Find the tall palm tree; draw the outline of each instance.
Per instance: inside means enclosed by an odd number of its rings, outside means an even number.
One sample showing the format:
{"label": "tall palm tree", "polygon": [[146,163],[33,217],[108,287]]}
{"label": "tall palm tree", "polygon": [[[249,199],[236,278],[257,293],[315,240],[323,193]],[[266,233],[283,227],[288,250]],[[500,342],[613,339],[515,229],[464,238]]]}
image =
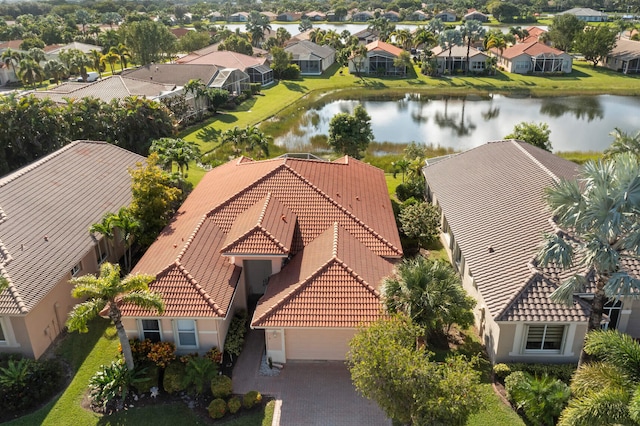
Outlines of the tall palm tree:
{"label": "tall palm tree", "polygon": [[128,61],[131,57],[129,50],[123,43],[119,43],[118,46],[110,47],[110,52],[117,54],[120,60],[121,66],[121,70],[123,71],[127,68]]}
{"label": "tall palm tree", "polygon": [[199,79],[191,79],[185,84],[184,88],[184,92],[187,94],[191,93],[194,97],[194,106],[198,115],[201,116],[203,112],[203,107],[200,106],[201,100],[205,98],[206,92],[206,85]]}
{"label": "tall palm tree", "polygon": [[92,68],[98,72],[100,77],[102,77],[101,71],[102,55],[100,51],[96,49],[92,49],[89,53],[89,59],[91,60],[92,64]]}
{"label": "tall palm tree", "polygon": [[439,35],[445,30],[445,26],[441,19],[436,18],[432,18],[427,24],[427,29],[433,33],[437,35]]}
{"label": "tall palm tree", "polygon": [[220,137],[220,142],[219,147],[224,145],[231,144],[236,155],[241,152],[241,148],[246,144],[245,140],[246,136],[246,132],[242,129],[235,125],[234,128],[228,130],[222,133]]}
{"label": "tall palm tree", "polygon": [[28,49],[27,56],[34,60],[38,64],[45,61],[45,54],[44,50],[36,47],[35,47]]}
{"label": "tall palm tree", "polygon": [[594,362],[582,364],[572,378],[571,389],[573,397],[562,414],[558,423],[559,426],[580,426],[621,424],[622,425],[640,424],[640,344],[628,335],[612,330],[607,331],[593,331],[585,337],[585,351],[594,358]]}
{"label": "tall palm tree", "polygon": [[94,36],[94,40],[95,44],[98,44],[98,36],[101,32],[101,30],[100,26],[95,24],[91,24],[88,28],[88,33]]}
{"label": "tall palm tree", "polygon": [[150,291],[148,285],[155,279],[151,275],[130,275],[122,280],[119,266],[106,262],[101,266],[99,276],[87,275],[74,278],[69,282],[74,285],[72,296],[86,301],[76,305],[70,313],[66,324],[70,331],[87,332],[89,321],[99,316],[102,311],[106,309],[108,317],[115,325],[127,366],[131,372],[134,368],[134,362],[128,338],[122,322],[121,304],[131,304],[149,310],[156,311],[161,315],[164,310],[164,305],[160,295]]}
{"label": "tall palm tree", "polygon": [[631,135],[617,128],[609,134],[614,137],[614,140],[610,146],[604,152],[604,157],[608,159],[612,158],[615,155],[621,153],[630,152],[640,159],[640,130],[635,135]]}
{"label": "tall palm tree", "polygon": [[446,68],[448,69],[450,74],[452,73],[452,64],[451,60],[452,48],[457,45],[462,45],[462,35],[460,31],[455,29],[447,29],[439,35],[438,42],[442,49],[448,51],[448,55],[447,59],[448,65]]}
{"label": "tall palm tree", "polygon": [[395,38],[395,42],[401,45],[403,49],[408,50],[411,48],[412,42],[412,38],[411,32],[407,29],[397,29],[390,34]]}
{"label": "tall palm tree", "polygon": [[246,140],[247,144],[245,148],[246,151],[252,153],[256,152],[258,149],[257,156],[260,157],[263,155],[268,158],[269,154],[269,144],[270,138],[267,136],[255,126],[250,126],[245,129],[246,136]]}
{"label": "tall palm tree", "polygon": [[521,26],[517,26],[513,27],[513,26],[509,28],[509,33],[513,35],[517,41],[522,42],[525,38],[529,36],[529,34],[527,30],[520,27]]}
{"label": "tall palm tree", "polygon": [[125,270],[130,271],[132,264],[132,256],[131,249],[135,233],[141,225],[133,216],[128,208],[122,207],[117,214],[112,214],[110,218],[110,225],[112,229],[116,227],[119,231],[120,237],[125,249],[124,261],[125,259]]}
{"label": "tall palm tree", "polygon": [[112,222],[114,214],[110,212],[106,212],[103,216],[100,222],[95,223],[90,226],[89,231],[90,235],[96,234],[100,234],[104,237],[106,241],[108,246],[112,244],[110,242],[114,239],[113,224]]}
{"label": "tall palm tree", "polygon": [[309,34],[309,40],[314,43],[318,44],[322,44],[322,42],[324,38],[325,31],[319,28],[314,28]]}
{"label": "tall palm tree", "polygon": [[467,41],[466,64],[466,73],[470,72],[469,71],[469,66],[470,48],[472,43],[481,39],[485,35],[486,31],[483,27],[481,22],[477,20],[467,20],[461,28],[461,34]]}
{"label": "tall palm tree", "polygon": [[272,27],[271,27],[269,19],[265,16],[256,11],[252,11],[249,18],[249,22],[247,22],[246,27],[247,32],[250,34],[253,47],[258,47],[265,37],[265,32],[271,31]]}
{"label": "tall palm tree", "polygon": [[55,60],[49,60],[44,65],[43,69],[47,78],[54,79],[56,85],[59,81],[67,75],[68,71],[62,62]]}
{"label": "tall palm tree", "polygon": [[71,69],[75,72],[79,73],[84,81],[86,81],[88,77],[88,73],[87,68],[92,66],[92,60],[81,51],[79,50],[74,50],[73,55],[71,59]]}
{"label": "tall palm tree", "polygon": [[473,322],[473,314],[471,310],[475,304],[475,300],[467,296],[461,285],[460,278],[450,264],[440,260],[429,260],[419,256],[411,260],[405,260],[397,266],[394,276],[385,278],[382,287],[384,305],[387,311],[391,313],[401,312],[406,314],[417,324],[425,328],[427,336],[439,337],[448,331],[448,327],[455,323],[462,327],[470,326]]}
{"label": "tall palm tree", "polygon": [[[578,271],[564,282],[549,296],[553,302],[574,305],[574,294],[585,292],[589,277],[593,279],[595,286],[588,325],[588,331],[600,329],[604,305],[607,298],[629,296],[640,290],[640,280],[631,276],[620,266],[626,262],[638,262],[640,258],[640,229],[637,218],[640,213],[640,159],[629,153],[615,155],[610,161],[589,162],[582,166],[575,180],[561,179],[545,190],[545,200],[557,225],[563,230],[552,234],[546,234],[537,254],[537,261],[542,268],[552,264],[564,270],[571,269]],[[588,356],[583,348],[580,363],[584,362]]]}
{"label": "tall palm tree", "polygon": [[424,26],[419,26],[414,33],[413,38],[413,47],[417,48],[422,45],[427,49],[437,44],[437,38],[435,34]]}
{"label": "tall palm tree", "polygon": [[8,48],[2,53],[1,58],[5,65],[13,70],[15,76],[17,77],[16,67],[19,63],[22,58],[21,52],[15,50],[10,48]]}
{"label": "tall palm tree", "polygon": [[101,61],[104,65],[104,63],[108,63],[110,67],[112,75],[116,74],[115,73],[115,63],[119,61],[119,56],[116,54],[112,52],[109,52],[101,57]]}
{"label": "tall palm tree", "polygon": [[186,176],[185,169],[188,170],[188,163],[199,160],[201,156],[200,150],[197,143],[184,140],[180,138],[161,138],[153,142],[150,148],[150,152],[157,152],[160,162],[166,170],[171,171],[173,162],[177,165],[179,175]]}
{"label": "tall palm tree", "polygon": [[45,76],[44,71],[40,65],[32,59],[28,58],[20,60],[18,75],[22,81],[26,85],[33,85],[34,90],[37,84],[41,83],[44,79]]}
{"label": "tall palm tree", "polygon": [[492,32],[485,37],[484,44],[485,49],[488,50],[495,48],[499,50],[501,55],[504,51],[506,49],[507,45],[506,41],[502,33],[496,33]]}

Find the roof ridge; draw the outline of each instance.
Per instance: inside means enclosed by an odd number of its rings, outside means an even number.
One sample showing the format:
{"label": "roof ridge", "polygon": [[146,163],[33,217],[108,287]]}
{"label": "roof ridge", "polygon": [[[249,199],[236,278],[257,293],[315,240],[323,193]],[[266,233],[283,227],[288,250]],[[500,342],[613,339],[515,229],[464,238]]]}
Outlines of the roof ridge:
{"label": "roof ridge", "polygon": [[213,299],[190,273],[180,262],[176,260],[175,264],[180,272],[191,284],[194,288],[207,303],[218,315],[222,316],[226,315],[226,314]]}
{"label": "roof ridge", "polygon": [[536,165],[540,168],[556,182],[558,182],[560,179],[552,172],[540,161],[525,149],[523,147],[520,143],[527,143],[525,142],[519,142],[514,139],[510,139],[511,143],[513,144],[521,151]]}
{"label": "roof ridge", "polygon": [[266,196],[266,198],[262,208],[259,214],[258,219],[256,226],[258,226],[262,229],[265,229],[262,225],[265,215],[271,199],[272,193],[268,192]]}
{"label": "roof ridge", "polygon": [[[181,250],[178,254],[176,258],[176,262],[180,261],[195,238],[195,237],[201,228],[208,216],[207,214],[204,214],[191,233],[185,242]],[[217,225],[214,223],[215,227]]]}
{"label": "roof ridge", "polygon": [[4,277],[8,284],[7,290],[8,290],[13,300],[16,304],[21,314],[26,314],[29,312],[24,301],[21,296],[19,291],[16,287],[12,280],[5,267],[4,268],[5,263],[0,263],[0,276]]}
{"label": "roof ridge", "polygon": [[380,292],[369,283],[344,262],[339,258],[335,258],[336,262],[345,269],[345,271],[351,275],[355,279],[364,287],[375,296],[379,298],[381,296]]}
{"label": "roof ridge", "polygon": [[295,170],[285,163],[284,166],[310,187],[337,207],[349,217],[383,243],[388,247],[400,254],[402,253],[402,250],[396,247],[360,219],[331,197]]}
{"label": "roof ridge", "polygon": [[[512,306],[516,302],[529,286],[533,279],[538,276],[544,280],[544,275],[535,268],[530,266],[531,271],[530,273],[521,285],[517,292],[514,293],[503,306],[503,307],[494,318],[499,321],[500,319]],[[533,264],[530,261],[527,265],[528,266]]]}
{"label": "roof ridge", "polygon": [[75,140],[55,151],[9,174],[0,179],[0,188],[24,175],[45,163],[67,151],[73,147],[81,143],[109,144],[104,141],[79,140]]}

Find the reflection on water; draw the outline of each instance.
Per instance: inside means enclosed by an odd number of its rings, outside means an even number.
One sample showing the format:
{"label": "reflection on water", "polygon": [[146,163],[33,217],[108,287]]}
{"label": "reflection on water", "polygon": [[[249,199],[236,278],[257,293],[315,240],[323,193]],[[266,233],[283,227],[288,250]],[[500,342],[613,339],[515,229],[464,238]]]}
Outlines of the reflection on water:
{"label": "reflection on water", "polygon": [[546,122],[551,130],[550,136],[554,151],[601,151],[607,148],[613,139],[609,134],[615,127],[634,134],[638,129],[637,118],[640,114],[640,97],[590,96],[552,98],[521,98],[498,95],[456,97],[444,96],[430,96],[414,93],[404,95],[376,93],[361,99],[323,100],[302,113],[296,125],[284,136],[275,139],[275,143],[292,151],[305,151],[322,148],[328,134],[329,122],[334,115],[341,112],[351,113],[357,104],[362,104],[372,118],[372,126],[375,140],[379,142],[408,143],[412,141],[463,150],[478,146],[492,140],[498,140],[512,132],[514,126],[521,122]]}

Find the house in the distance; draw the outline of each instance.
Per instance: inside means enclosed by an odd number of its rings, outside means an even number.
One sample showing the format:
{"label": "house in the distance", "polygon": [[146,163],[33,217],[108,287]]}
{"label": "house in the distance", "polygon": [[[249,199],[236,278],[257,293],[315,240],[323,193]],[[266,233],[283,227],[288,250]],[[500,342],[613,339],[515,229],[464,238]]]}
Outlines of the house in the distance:
{"label": "house in the distance", "polygon": [[377,40],[366,45],[367,51],[366,57],[353,57],[349,59],[349,70],[351,74],[357,72],[382,76],[405,76],[407,71],[405,66],[394,66],[394,62],[404,50],[397,47],[379,40]]}
{"label": "house in the distance", "polygon": [[[442,75],[445,71],[453,73],[467,70],[467,46],[453,46],[450,52],[444,49],[440,46],[437,46],[432,49],[433,55],[436,59],[437,65],[437,72]],[[480,73],[486,71],[486,64],[489,56],[475,48],[471,47],[469,50],[469,71],[473,73]]]}
{"label": "house in the distance", "polygon": [[518,43],[502,51],[495,48],[491,49],[491,55],[497,58],[497,65],[512,73],[522,74],[533,73],[570,73],[572,69],[573,58],[568,54],[560,50],[544,44],[540,42],[535,41],[528,43]]}
{"label": "house in the distance", "polygon": [[453,11],[446,10],[438,13],[433,18],[438,19],[444,22],[454,22],[457,20],[457,16],[455,12]]}
{"label": "house in the distance", "polygon": [[469,9],[467,13],[463,16],[463,20],[467,21],[471,20],[475,20],[481,22],[487,22],[490,18],[485,14],[476,10],[477,9]]}
{"label": "house in the distance", "polygon": [[[441,239],[454,266],[462,276],[464,289],[476,299],[475,322],[492,362],[526,362],[565,363],[577,361],[586,331],[590,309],[589,294],[576,295],[571,306],[551,302],[549,295],[574,272],[537,267],[535,256],[544,234],[556,232],[551,213],[543,198],[544,190],[560,178],[572,179],[576,178],[577,165],[524,142],[508,140],[490,143],[447,158],[429,160],[424,170],[428,198],[441,212]],[[635,300],[610,300],[605,306],[605,313],[609,319],[608,328],[615,328],[636,337],[640,337],[640,311]],[[640,264],[629,265],[635,278],[640,277]]]}
{"label": "house in the distance", "polygon": [[335,62],[336,51],[332,47],[325,45],[319,45],[307,40],[304,40],[288,44],[284,50],[292,55],[291,63],[300,66],[301,75],[320,75]]}
{"label": "house in the distance", "polygon": [[68,281],[73,277],[97,272],[103,261],[116,261],[124,254],[119,238],[108,241],[100,235],[91,235],[88,230],[91,225],[100,221],[105,213],[117,211],[131,203],[131,180],[128,169],[143,161],[143,157],[106,142],[76,141],[41,159],[0,179],[0,275],[9,282],[9,287],[0,294],[0,352],[19,353],[39,359],[64,328],[68,313],[78,301],[70,296],[71,288]]}
{"label": "house in the distance", "polygon": [[611,69],[627,74],[640,72],[640,42],[623,39],[616,40],[616,45],[606,57],[603,65]]}
{"label": "house in the distance", "polygon": [[223,348],[230,321],[236,311],[255,308],[250,327],[264,331],[267,355],[275,362],[294,360],[344,360],[349,342],[360,324],[376,320],[381,314],[379,286],[383,278],[391,274],[394,263],[403,255],[383,171],[346,156],[333,162],[310,159],[280,158],[256,162],[242,157],[210,170],[189,196],[170,223],[134,268],[134,272],[150,274],[156,278],[149,287],[162,295],[166,310],[162,316],[133,306],[123,306],[123,323],[129,337],[173,341],[181,352],[203,352],[213,347]]}
{"label": "house in the distance", "polygon": [[260,83],[264,86],[273,83],[274,79],[273,75],[273,71],[269,66],[269,62],[267,58],[258,58],[231,51],[209,51],[209,53],[199,54],[200,51],[191,53],[191,54],[179,59],[177,62],[181,64],[203,64],[214,65],[220,68],[237,69],[242,71],[249,75],[251,83]]}
{"label": "house in the distance", "polygon": [[606,13],[602,12],[589,8],[573,8],[568,10],[558,13],[558,15],[562,15],[567,14],[573,15],[577,18],[582,21],[589,22],[605,22],[608,20],[608,16]]}

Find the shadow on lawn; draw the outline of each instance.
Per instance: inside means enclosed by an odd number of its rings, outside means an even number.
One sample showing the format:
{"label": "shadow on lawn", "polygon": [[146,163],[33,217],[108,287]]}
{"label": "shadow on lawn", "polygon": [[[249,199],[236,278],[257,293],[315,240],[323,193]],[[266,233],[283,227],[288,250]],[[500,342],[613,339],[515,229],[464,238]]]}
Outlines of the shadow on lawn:
{"label": "shadow on lawn", "polygon": [[281,83],[289,90],[298,92],[303,93],[304,93],[309,90],[306,86],[290,81],[282,81]]}

